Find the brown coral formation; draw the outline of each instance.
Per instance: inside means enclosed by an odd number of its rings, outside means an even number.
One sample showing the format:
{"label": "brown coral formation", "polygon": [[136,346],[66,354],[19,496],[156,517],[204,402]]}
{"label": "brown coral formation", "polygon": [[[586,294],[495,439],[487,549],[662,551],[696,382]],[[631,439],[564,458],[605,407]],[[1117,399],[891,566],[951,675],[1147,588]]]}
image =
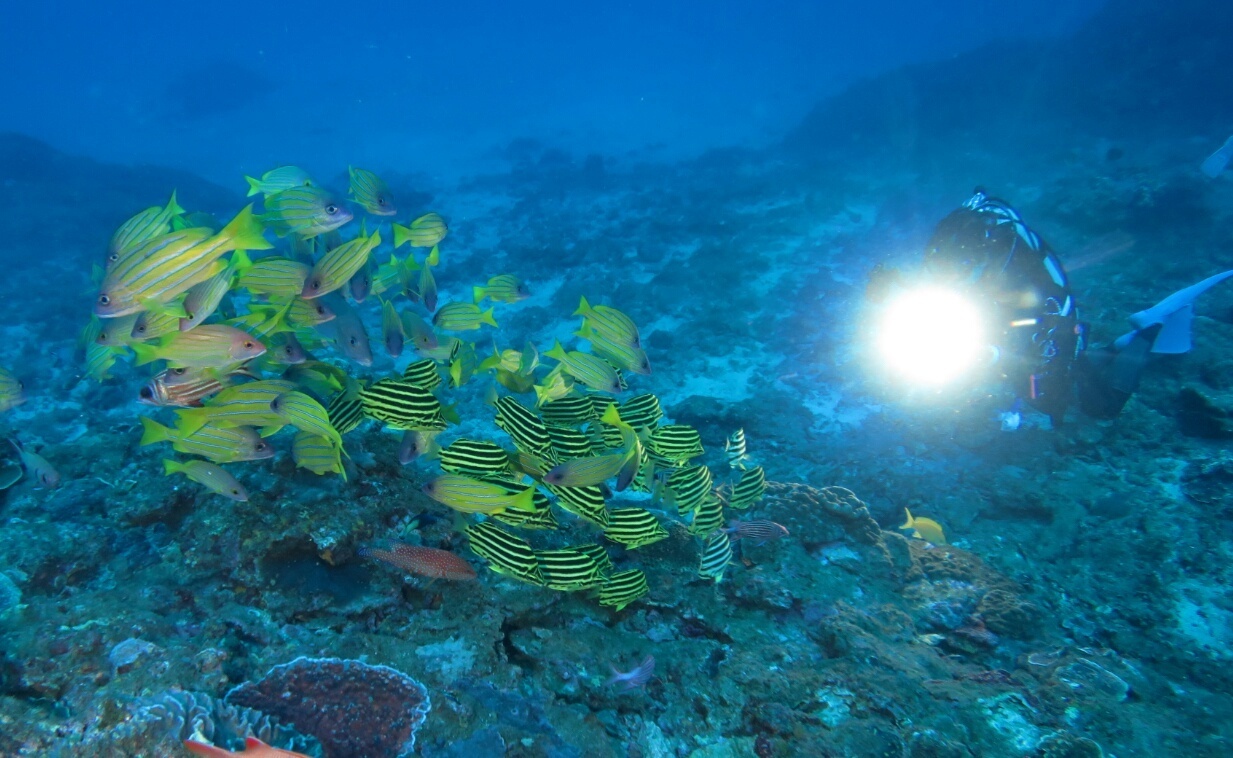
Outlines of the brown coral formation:
{"label": "brown coral formation", "polygon": [[874,545],[879,541],[881,530],[864,503],[851,491],[842,487],[832,486],[816,488],[804,484],[767,482],[767,499],[776,501],[779,505],[804,509],[812,519],[822,512],[841,526],[846,534],[854,540],[863,544]]}
{"label": "brown coral formation", "polygon": [[389,667],[368,665],[357,661],[332,658],[317,659],[302,657],[287,664],[275,667],[259,682],[241,684],[224,698],[228,703],[255,709],[274,716],[303,733],[313,735],[321,744],[327,758],[365,758],[369,756],[407,756],[413,753],[416,732],[423,723],[431,705],[427,691],[419,682]]}

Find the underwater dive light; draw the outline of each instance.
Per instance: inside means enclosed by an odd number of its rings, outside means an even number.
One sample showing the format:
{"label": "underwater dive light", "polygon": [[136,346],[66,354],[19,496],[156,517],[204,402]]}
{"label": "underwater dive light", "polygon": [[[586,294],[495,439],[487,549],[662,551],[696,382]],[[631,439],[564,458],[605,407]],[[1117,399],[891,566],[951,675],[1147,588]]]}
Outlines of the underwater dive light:
{"label": "underwater dive light", "polygon": [[983,325],[983,315],[976,305],[956,291],[936,286],[924,286],[897,293],[886,305],[875,333],[879,353],[890,370],[912,384],[938,386],[949,383],[965,375],[988,354],[989,346]]}

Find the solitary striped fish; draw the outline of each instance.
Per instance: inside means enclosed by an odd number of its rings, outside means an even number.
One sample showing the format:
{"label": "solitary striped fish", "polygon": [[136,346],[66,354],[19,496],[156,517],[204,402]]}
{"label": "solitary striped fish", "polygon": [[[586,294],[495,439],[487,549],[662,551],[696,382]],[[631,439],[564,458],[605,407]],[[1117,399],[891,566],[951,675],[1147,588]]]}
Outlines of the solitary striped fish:
{"label": "solitary striped fish", "polygon": [[787,536],[789,532],[787,528],[775,522],[767,520],[756,520],[742,521],[734,520],[729,523],[727,530],[731,541],[743,539],[753,541],[758,545]]}
{"label": "solitary striped fish", "polygon": [[460,512],[489,514],[511,509],[534,512],[533,500],[536,488],[530,486],[513,495],[505,488],[492,483],[457,474],[445,474],[423,485],[422,491],[432,499]]}
{"label": "solitary striped fish", "polygon": [[691,533],[698,537],[705,537],[714,531],[724,526],[723,502],[717,496],[709,494],[702,500],[694,514],[690,528]]}
{"label": "solitary striped fish", "polygon": [[403,380],[429,391],[436,389],[443,381],[436,362],[430,359],[424,359],[409,363],[403,372]]}
{"label": "solitary striped fish", "polygon": [[544,422],[549,425],[566,426],[579,426],[598,419],[598,415],[590,398],[586,396],[574,396],[561,398],[544,404],[540,409]]}
{"label": "solitary striped fish", "polygon": [[203,457],[216,463],[261,460],[273,457],[275,450],[250,427],[237,427],[225,428],[207,424],[188,433],[178,429],[172,429],[144,416],[140,418],[143,428],[143,433],[139,445],[144,446],[161,442],[170,442],[174,450],[181,453]]}
{"label": "solitary striped fish", "polygon": [[618,611],[649,593],[649,588],[645,574],[641,569],[633,569],[611,574],[601,587],[598,600],[601,605],[609,606]]}
{"label": "solitary striped fish", "polygon": [[123,223],[113,235],[108,247],[108,255],[105,267],[108,271],[123,256],[145,243],[170,231],[172,220],[184,214],[184,209],[178,205],[175,190],[166,206],[153,206],[135,215]]}
{"label": "solitary striped fish", "polygon": [[558,341],[551,350],[544,352],[545,356],[558,361],[566,373],[593,390],[599,392],[620,393],[623,389],[622,382],[615,368],[602,358],[577,351],[566,352]]}
{"label": "solitary striped fish", "polygon": [[251,426],[261,428],[265,437],[283,428],[285,423],[270,407],[272,401],[282,394],[297,389],[294,383],[282,380],[263,380],[229,387],[221,391],[204,408],[193,408],[177,411],[179,429],[188,432],[207,423],[222,427]]}
{"label": "solitary striped fish", "polygon": [[166,360],[171,367],[221,367],[251,359],[261,355],[266,351],[265,345],[244,331],[222,324],[209,324],[184,332],[174,332],[161,338],[154,344],[134,343],[132,347],[136,355],[136,365],[142,365],[157,360]]}
{"label": "solitary striped fish", "polygon": [[536,414],[523,406],[515,399],[509,396],[500,398],[496,402],[497,414],[495,420],[496,425],[508,434],[520,450],[537,455],[546,454],[550,447],[551,441],[544,423]]}
{"label": "solitary striped fish", "polygon": [[704,451],[699,433],[695,428],[685,425],[667,425],[655,429],[648,438],[647,445],[651,452],[660,457],[675,464],[681,464],[695,457],[703,455]]}
{"label": "solitary striped fish", "polygon": [[609,514],[606,508],[606,501],[602,490],[599,486],[583,487],[568,487],[558,488],[551,485],[545,484],[545,488],[556,497],[560,506],[566,510],[595,524],[602,528],[608,527],[609,521]]}
{"label": "solitary striped fish", "polygon": [[250,197],[259,194],[269,196],[291,188],[311,186],[315,184],[311,176],[304,170],[295,166],[283,166],[265,172],[259,180],[245,175],[245,179],[250,187],[246,196]]}
{"label": "solitary striped fish", "polygon": [[732,558],[732,549],[729,537],[725,531],[717,530],[708,537],[702,550],[698,572],[701,577],[711,579],[717,583],[721,581],[724,573]]}
{"label": "solitary striped fish", "polygon": [[545,581],[532,548],[527,542],[507,532],[489,521],[485,521],[466,527],[466,532],[471,550],[488,561],[490,569],[535,585],[543,586]]}
{"label": "solitary striped fish", "polygon": [[266,227],[282,238],[292,234],[302,239],[309,239],[335,230],[352,220],[353,214],[327,191],[314,186],[297,186],[265,197],[265,213],[259,217]]}
{"label": "solitary striped fish", "polygon": [[313,299],[342,288],[357,273],[365,266],[372,250],[381,243],[379,229],[368,236],[360,236],[329,251],[315,264],[305,282],[300,297],[307,299]]}
{"label": "solitary striped fish", "polygon": [[625,546],[631,550],[657,542],[668,537],[669,533],[652,513],[642,508],[629,507],[613,509],[608,514],[608,526],[603,530],[606,537]]}
{"label": "solitary striped fish", "polygon": [[338,448],[342,450],[343,444],[339,432],[331,425],[327,411],[321,404],[311,397],[299,391],[290,391],[276,397],[269,406],[283,421],[299,430],[327,438]]}
{"label": "solitary striped fish", "polygon": [[460,438],[440,450],[439,461],[442,469],[450,473],[483,476],[510,472],[510,458],[506,450],[492,442]]}
{"label": "solitary striped fish", "polygon": [[331,425],[337,430],[340,435],[348,433],[358,427],[364,416],[362,404],[358,392],[344,391],[334,396],[330,401],[327,407],[327,412]]}
{"label": "solitary striped fish", "polygon": [[183,463],[167,459],[163,459],[165,475],[169,476],[175,473],[182,473],[191,480],[203,485],[215,493],[236,501],[243,502],[248,500],[248,492],[237,480],[221,467],[215,464],[199,460],[193,460]]}
{"label": "solitary striped fish", "polygon": [[743,429],[738,429],[729,436],[725,444],[725,452],[728,464],[731,468],[735,469],[746,470],[745,462],[748,461],[745,433]]}
{"label": "solitary striped fish", "polygon": [[272,256],[257,260],[247,267],[240,268],[236,286],[248,290],[255,295],[264,295],[276,300],[285,300],[299,295],[312,268],[304,263],[281,257]]}
{"label": "solitary striped fish", "polygon": [[386,183],[371,171],[348,167],[350,181],[349,191],[351,195],[368,213],[379,216],[390,216],[395,215],[397,211],[393,195]]}
{"label": "solitary striped fish", "polygon": [[272,245],[264,238],[249,205],[244,209],[225,227],[216,234],[210,234],[210,230],[198,228],[163,235],[142,246],[106,274],[95,302],[94,312],[100,317],[112,318],[143,310],[155,310],[198,283],[207,280],[227,267],[219,258],[230,251],[238,249],[266,249]]}
{"label": "solitary striped fish", "polygon": [[333,473],[340,474],[345,482],[347,477],[340,456],[340,448],[336,446],[326,437],[308,431],[300,430],[295,435],[292,445],[292,455],[297,467],[304,468],[318,475]]}
{"label": "solitary striped fish", "polygon": [[766,489],[766,481],[764,469],[759,466],[743,471],[740,480],[733,486],[729,501],[730,506],[737,509],[746,509],[762,499]]}
{"label": "solitary striped fish", "polygon": [[366,415],[383,422],[390,427],[407,430],[433,431],[445,429],[446,425],[440,401],[428,390],[405,381],[396,379],[383,379],[360,391],[360,399]]}
{"label": "solitary striped fish", "polygon": [[393,224],[395,249],[408,243],[413,247],[431,248],[437,245],[448,234],[448,227],[443,217],[433,211],[415,219],[406,226]]}
{"label": "solitary striped fish", "polygon": [[637,348],[641,348],[640,336],[636,324],[624,313],[609,306],[591,306],[583,296],[579,307],[573,315],[584,317],[583,330],[590,329],[612,342]]}
{"label": "solitary striped fish", "polygon": [[572,591],[594,587],[602,583],[603,578],[601,565],[591,553],[573,548],[535,551],[535,556],[546,586],[551,589],[563,591]]}

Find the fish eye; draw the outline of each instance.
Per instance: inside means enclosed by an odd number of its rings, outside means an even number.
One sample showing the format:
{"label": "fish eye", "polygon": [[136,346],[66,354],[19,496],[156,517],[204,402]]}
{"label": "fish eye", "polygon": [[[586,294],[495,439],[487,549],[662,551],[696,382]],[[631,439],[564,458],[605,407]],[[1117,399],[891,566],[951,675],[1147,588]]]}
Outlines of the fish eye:
{"label": "fish eye", "polygon": [[337,205],[332,204],[325,206],[325,210],[327,214],[332,215],[336,214],[339,210]]}
{"label": "fish eye", "polygon": [[349,343],[353,346],[357,344],[357,340],[354,336],[349,338]]}
{"label": "fish eye", "polygon": [[182,376],[189,370],[185,367],[179,367],[171,369],[171,373],[177,376]]}
{"label": "fish eye", "polygon": [[257,451],[263,451],[267,448],[267,444],[262,441],[256,444],[254,449]]}
{"label": "fish eye", "polygon": [[376,199],[378,204],[382,206],[386,205],[386,201],[384,197],[380,196],[379,195]]}
{"label": "fish eye", "polygon": [[153,392],[150,387],[146,386],[141,388],[139,395],[142,399],[152,399],[153,395]]}
{"label": "fish eye", "polygon": [[147,328],[145,325],[137,325],[136,330],[140,333],[145,333]]}
{"label": "fish eye", "polygon": [[113,262],[117,261],[119,257],[118,253],[113,253],[108,256],[108,261]]}
{"label": "fish eye", "polygon": [[98,303],[105,306],[110,304],[111,299],[108,295],[104,294],[100,294],[98,298]]}
{"label": "fish eye", "polygon": [[[320,316],[325,316],[327,312],[326,308],[322,304],[316,307],[316,311]],[[314,284],[314,287],[319,286],[318,284]]]}
{"label": "fish eye", "polygon": [[254,343],[251,341],[247,341],[242,345],[246,349],[251,349],[254,347]]}

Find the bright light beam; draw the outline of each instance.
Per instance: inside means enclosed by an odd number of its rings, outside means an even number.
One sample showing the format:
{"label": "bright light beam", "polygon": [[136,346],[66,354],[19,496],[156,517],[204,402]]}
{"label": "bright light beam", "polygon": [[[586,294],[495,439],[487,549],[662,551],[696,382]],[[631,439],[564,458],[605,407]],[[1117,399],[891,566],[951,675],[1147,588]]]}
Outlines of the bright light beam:
{"label": "bright light beam", "polygon": [[989,347],[984,332],[981,310],[957,292],[939,287],[923,287],[905,292],[887,304],[875,334],[878,350],[888,368],[909,383],[936,387],[952,382],[966,374],[988,354]]}

